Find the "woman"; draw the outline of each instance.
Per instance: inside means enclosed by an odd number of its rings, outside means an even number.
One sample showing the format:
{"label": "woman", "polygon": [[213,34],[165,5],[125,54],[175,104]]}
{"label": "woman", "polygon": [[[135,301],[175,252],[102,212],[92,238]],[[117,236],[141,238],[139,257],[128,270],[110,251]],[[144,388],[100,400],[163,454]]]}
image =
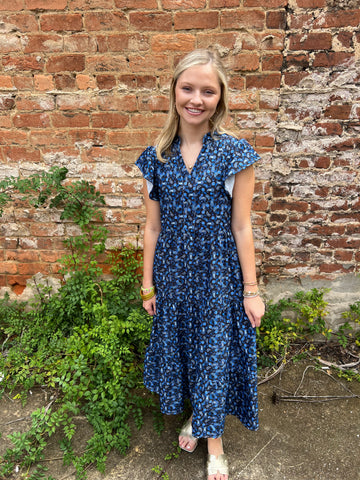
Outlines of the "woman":
{"label": "woman", "polygon": [[187,55],[176,67],[170,89],[170,107],[167,122],[159,137],[157,147],[148,147],[136,162],[144,177],[144,194],[147,216],[144,234],[144,267],[141,294],[145,311],[154,316],[152,333],[144,364],[144,385],[160,395],[161,411],[166,414],[178,414],[184,409],[184,399],[190,399],[193,413],[180,432],[179,446],[186,451],[194,452],[199,438],[207,438],[208,446],[207,480],[228,480],[228,466],[221,439],[227,414],[236,415],[247,428],[257,430],[258,424],[255,328],[259,326],[265,308],[257,289],[254,247],[250,215],[254,186],[254,170],[252,164],[260,158],[249,144],[224,132],[220,125],[228,113],[227,99],[228,90],[225,72],[218,56],[208,50],[197,50]]}

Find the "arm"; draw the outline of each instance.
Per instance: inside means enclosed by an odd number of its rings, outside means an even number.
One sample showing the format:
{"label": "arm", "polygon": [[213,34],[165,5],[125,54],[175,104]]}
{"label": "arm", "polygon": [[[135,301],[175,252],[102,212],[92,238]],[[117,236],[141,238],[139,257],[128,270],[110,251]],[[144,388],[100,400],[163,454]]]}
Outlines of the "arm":
{"label": "arm", "polygon": [[[158,201],[151,200],[149,197],[146,180],[144,180],[143,189],[146,211],[146,220],[144,232],[143,272],[143,287],[146,288],[153,286],[153,268],[155,249],[159,234],[161,230],[160,215],[160,206]],[[154,315],[156,312],[156,296],[151,299],[143,302],[143,306],[150,315]]]}
{"label": "arm", "polygon": [[[233,192],[231,228],[236,244],[239,260],[243,275],[244,282],[256,282],[255,253],[251,221],[251,207],[254,190],[255,178],[253,166],[250,166],[235,175],[235,182]],[[259,296],[254,298],[244,298],[244,305],[245,311],[253,327],[259,327],[265,310],[264,304]],[[245,287],[244,290],[256,291],[257,287],[253,287],[249,288]]]}

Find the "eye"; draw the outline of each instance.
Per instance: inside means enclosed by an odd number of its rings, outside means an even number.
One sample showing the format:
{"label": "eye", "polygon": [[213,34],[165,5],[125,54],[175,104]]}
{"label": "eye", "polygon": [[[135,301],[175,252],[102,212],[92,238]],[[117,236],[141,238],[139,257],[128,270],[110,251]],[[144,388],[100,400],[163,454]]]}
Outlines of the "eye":
{"label": "eye", "polygon": [[188,86],[184,86],[183,85],[182,90],[186,91],[190,91],[192,89]]}

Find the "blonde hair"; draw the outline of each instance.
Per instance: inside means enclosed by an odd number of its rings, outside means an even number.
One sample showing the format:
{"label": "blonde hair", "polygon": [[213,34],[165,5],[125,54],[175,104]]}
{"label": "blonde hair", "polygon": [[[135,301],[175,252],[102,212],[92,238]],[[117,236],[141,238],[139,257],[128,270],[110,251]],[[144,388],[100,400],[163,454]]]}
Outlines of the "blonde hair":
{"label": "blonde hair", "polygon": [[174,72],[170,87],[170,102],[168,116],[164,126],[157,140],[156,151],[158,159],[163,162],[167,162],[163,155],[167,156],[171,155],[171,145],[178,132],[179,124],[179,116],[176,109],[175,102],[175,90],[178,79],[184,71],[193,66],[210,64],[213,68],[218,77],[219,82],[221,89],[221,95],[215,112],[210,120],[211,134],[212,136],[216,130],[220,133],[225,130],[221,129],[221,124],[228,114],[228,87],[225,69],[219,57],[216,53],[209,50],[194,50],[185,56],[177,65]]}

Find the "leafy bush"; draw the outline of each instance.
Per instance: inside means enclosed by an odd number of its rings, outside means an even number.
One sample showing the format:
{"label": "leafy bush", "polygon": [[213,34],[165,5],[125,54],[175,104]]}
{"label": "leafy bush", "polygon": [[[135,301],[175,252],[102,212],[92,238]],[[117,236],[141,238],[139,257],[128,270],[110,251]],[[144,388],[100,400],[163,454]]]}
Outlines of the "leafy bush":
{"label": "leafy bush", "polygon": [[[106,281],[101,278],[102,270],[97,258],[105,251],[107,231],[101,224],[101,207],[105,202],[92,185],[82,181],[63,185],[67,170],[55,168],[48,172],[25,179],[10,178],[0,183],[0,203],[2,207],[15,195],[29,200],[36,208],[40,205],[60,209],[62,220],[72,221],[80,228],[80,234],[65,241],[70,253],[61,260],[64,282],[57,293],[45,285],[37,285],[38,293],[29,308],[25,303],[11,302],[8,295],[0,301],[0,333],[3,349],[0,359],[1,393],[19,391],[18,396],[24,401],[29,390],[36,385],[41,385],[52,391],[53,400],[46,406],[32,413],[30,429],[24,433],[14,433],[9,437],[14,446],[7,449],[1,463],[0,474],[4,476],[13,473],[15,465],[28,469],[31,464],[37,466],[29,478],[44,478],[44,468],[40,465],[48,439],[57,431],[62,432],[61,446],[65,463],[71,463],[76,467],[77,479],[85,478],[85,466],[95,464],[100,471],[104,471],[106,458],[112,447],[124,454],[129,445],[131,421],[141,427],[143,409],[156,405],[153,398],[142,391],[142,359],[150,336],[151,320],[138,301],[139,271],[141,264],[140,252],[129,246],[109,254],[107,260],[111,266],[112,279]],[[73,417],[80,414],[85,415],[94,430],[83,453],[75,453],[72,442],[76,429]],[[156,426],[160,430],[159,416],[155,408]]]}

